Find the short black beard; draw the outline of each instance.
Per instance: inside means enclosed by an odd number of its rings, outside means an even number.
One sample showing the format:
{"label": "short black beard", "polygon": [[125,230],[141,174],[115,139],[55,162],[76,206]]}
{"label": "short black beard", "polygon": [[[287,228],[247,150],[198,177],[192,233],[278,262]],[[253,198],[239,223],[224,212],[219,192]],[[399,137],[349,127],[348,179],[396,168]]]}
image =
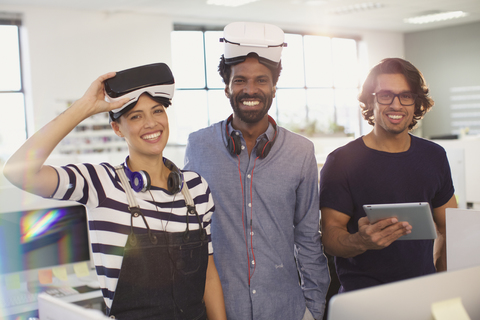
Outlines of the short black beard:
{"label": "short black beard", "polygon": [[[268,112],[271,106],[273,100],[271,95],[268,99],[265,95],[258,95],[256,94],[252,96],[247,94],[241,94],[236,97],[231,95],[229,100],[235,116],[239,118],[243,122],[252,124],[258,122],[262,120]],[[245,111],[240,109],[239,105],[243,99],[259,99],[264,106],[263,109],[256,111]]]}

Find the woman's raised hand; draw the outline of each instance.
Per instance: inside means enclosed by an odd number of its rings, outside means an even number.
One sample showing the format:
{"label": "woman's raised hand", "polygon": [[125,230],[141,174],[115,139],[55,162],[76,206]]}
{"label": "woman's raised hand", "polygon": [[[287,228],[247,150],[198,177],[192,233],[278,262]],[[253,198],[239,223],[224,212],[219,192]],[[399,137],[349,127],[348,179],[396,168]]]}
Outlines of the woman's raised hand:
{"label": "woman's raised hand", "polygon": [[118,101],[113,102],[109,103],[110,102],[105,101],[105,97],[104,82],[108,79],[114,77],[116,73],[114,72],[109,72],[97,78],[90,86],[86,91],[84,95],[71,106],[71,108],[78,108],[82,109],[87,113],[87,117],[98,113],[107,112],[121,107],[121,106],[129,101],[129,98],[124,98]]}

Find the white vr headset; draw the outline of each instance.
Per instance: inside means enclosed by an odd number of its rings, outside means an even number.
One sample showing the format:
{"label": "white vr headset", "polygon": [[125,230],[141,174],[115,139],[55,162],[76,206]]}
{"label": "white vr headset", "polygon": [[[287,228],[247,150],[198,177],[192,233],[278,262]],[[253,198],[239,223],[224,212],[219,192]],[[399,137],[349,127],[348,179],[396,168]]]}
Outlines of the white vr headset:
{"label": "white vr headset", "polygon": [[105,81],[105,100],[108,102],[115,102],[127,96],[130,100],[121,107],[109,112],[111,120],[116,120],[123,114],[130,110],[134,107],[140,96],[144,93],[148,93],[153,99],[161,101],[164,105],[169,106],[175,90],[174,77],[169,67],[163,63],[154,63],[156,64],[145,65],[117,72],[116,76]]}
{"label": "white vr headset", "polygon": [[275,67],[279,64],[283,47],[288,46],[284,41],[284,31],[275,25],[252,22],[234,22],[227,25],[224,29],[224,37],[219,40],[225,43],[224,56],[226,64],[236,64],[244,61],[249,53],[257,53],[260,62]]}

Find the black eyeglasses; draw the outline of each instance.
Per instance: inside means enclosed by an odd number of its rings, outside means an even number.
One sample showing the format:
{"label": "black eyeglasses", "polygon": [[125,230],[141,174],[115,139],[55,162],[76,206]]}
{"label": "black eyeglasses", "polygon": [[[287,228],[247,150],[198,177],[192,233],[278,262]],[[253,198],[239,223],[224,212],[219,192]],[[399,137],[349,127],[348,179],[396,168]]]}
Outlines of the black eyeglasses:
{"label": "black eyeglasses", "polygon": [[404,92],[397,94],[392,93],[394,92],[386,91],[381,91],[376,93],[371,93],[376,97],[376,101],[380,104],[384,105],[388,105],[392,104],[395,97],[398,97],[401,105],[406,106],[410,106],[415,104],[416,99],[418,96],[417,94],[410,92]]}

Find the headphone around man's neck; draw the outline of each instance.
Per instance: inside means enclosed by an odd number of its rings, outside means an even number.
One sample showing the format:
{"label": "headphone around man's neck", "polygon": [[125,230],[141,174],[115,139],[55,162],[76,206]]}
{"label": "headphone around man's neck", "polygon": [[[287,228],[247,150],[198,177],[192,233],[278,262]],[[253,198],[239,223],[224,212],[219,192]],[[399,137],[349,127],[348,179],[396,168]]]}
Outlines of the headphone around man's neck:
{"label": "headphone around man's neck", "polygon": [[[233,119],[233,114],[227,118],[225,129],[225,136],[227,143],[227,148],[232,155],[240,155],[241,151],[241,138],[237,133],[233,132],[229,135],[228,125]],[[272,117],[268,116],[268,120],[274,128],[275,132],[274,136],[272,140],[263,139],[259,143],[256,149],[258,157],[261,159],[265,158],[268,154],[273,146],[277,135],[277,127],[276,123]],[[258,152],[259,149],[262,152]]]}

